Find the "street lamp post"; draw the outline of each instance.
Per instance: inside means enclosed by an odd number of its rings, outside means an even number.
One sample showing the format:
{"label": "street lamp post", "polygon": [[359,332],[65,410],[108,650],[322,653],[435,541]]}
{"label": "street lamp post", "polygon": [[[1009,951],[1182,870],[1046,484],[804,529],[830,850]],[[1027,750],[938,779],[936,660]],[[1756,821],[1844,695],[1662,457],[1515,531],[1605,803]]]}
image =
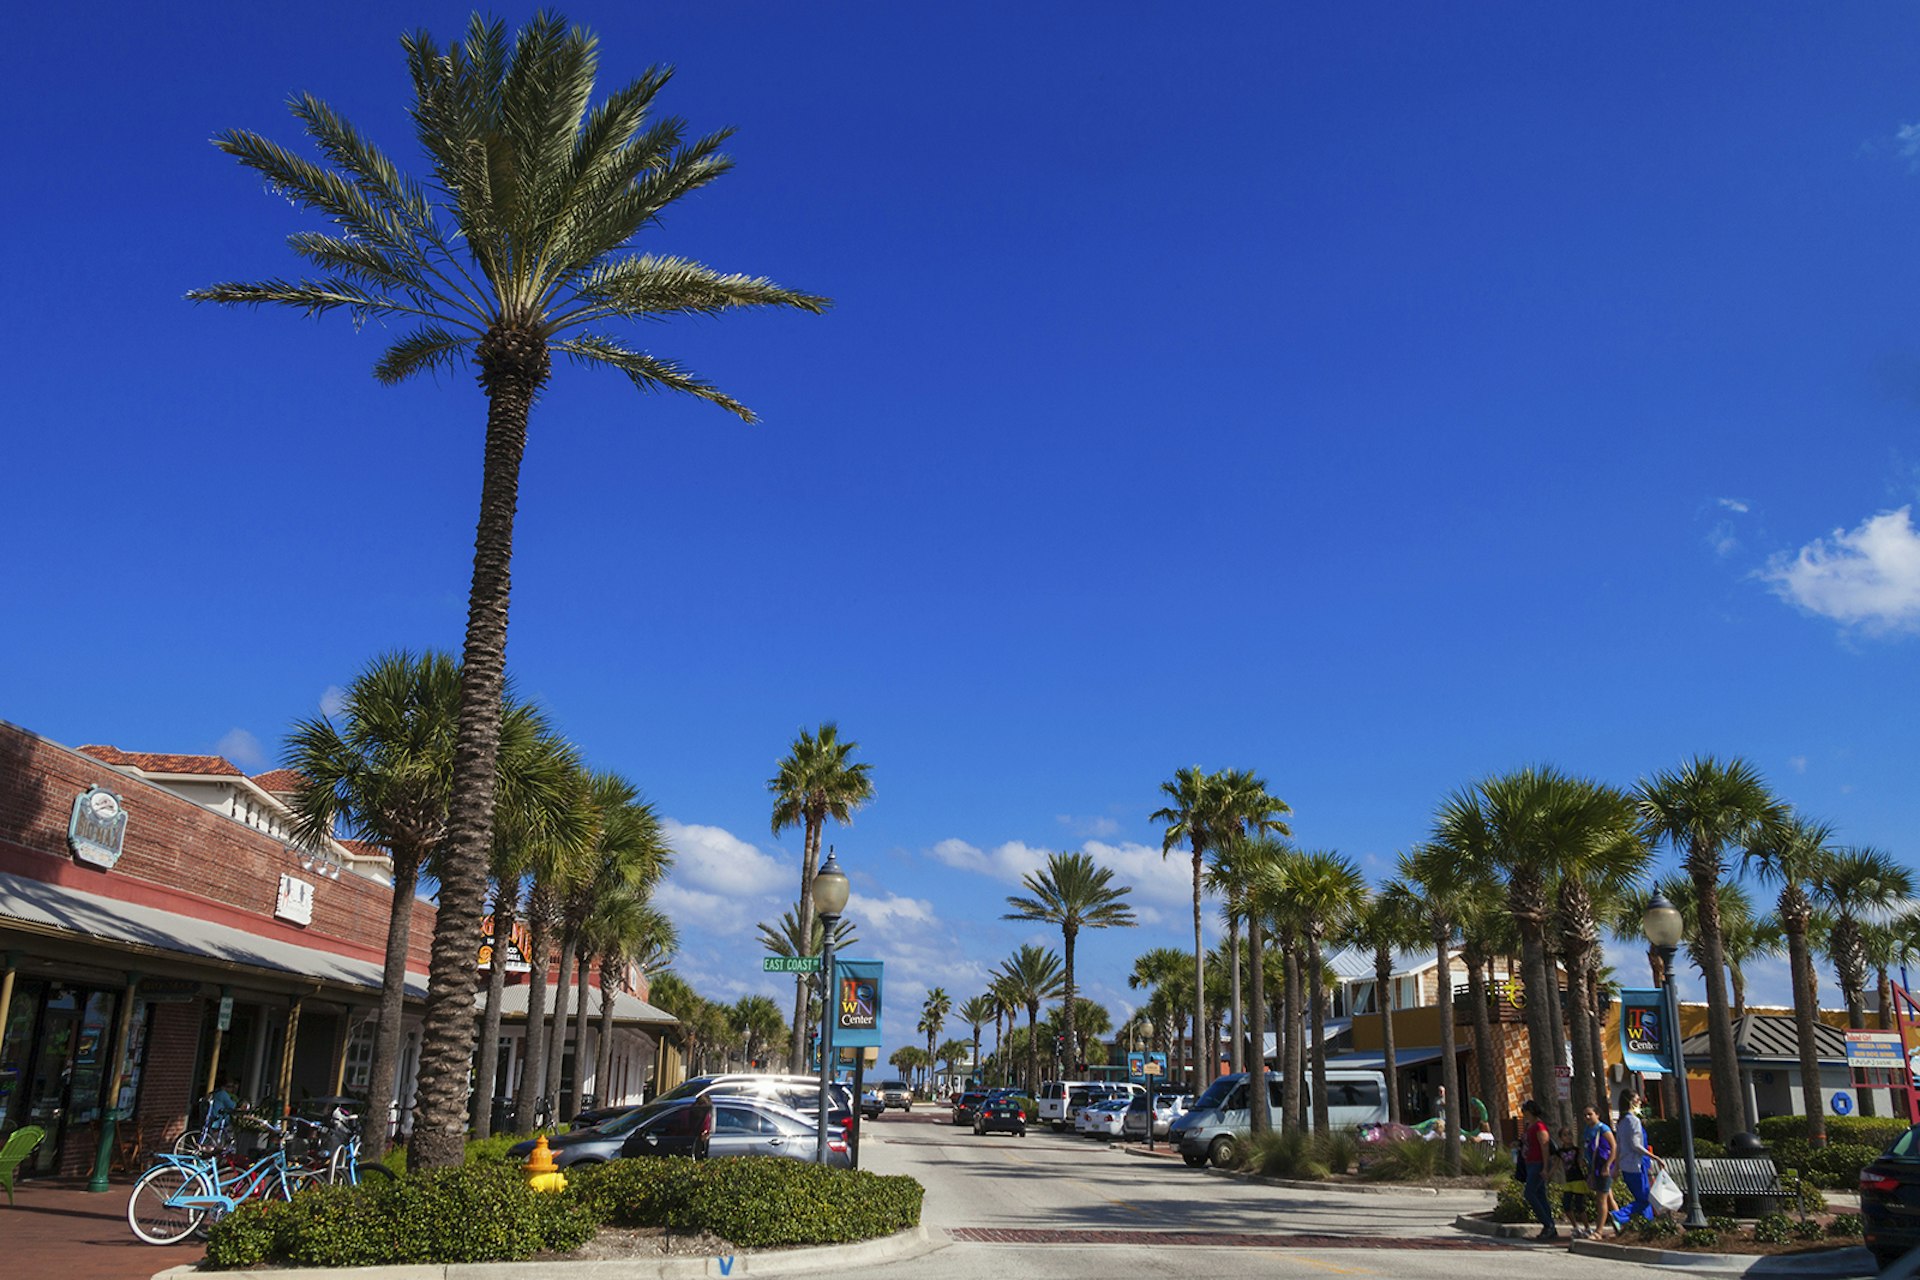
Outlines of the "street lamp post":
{"label": "street lamp post", "polygon": [[833,942],[835,927],[849,900],[850,885],[830,847],[828,860],[818,871],[812,883],[813,899],[823,927],[822,975],[822,1022],[820,1030],[818,1121],[816,1160],[823,1168],[827,1162],[829,1133],[828,1125],[831,1066],[836,1056],[833,1046],[833,1033],[836,993],[833,972]]}
{"label": "street lamp post", "polygon": [[1689,1229],[1708,1227],[1698,1196],[1698,1171],[1694,1140],[1689,1092],[1681,1044],[1678,1003],[1674,984],[1675,956],[1683,935],[1684,925],[1680,913],[1664,895],[1656,891],[1643,914],[1643,932],[1651,948],[1660,955],[1662,962],[1669,1062],[1679,1103],[1685,1173],[1685,1226]]}
{"label": "street lamp post", "polygon": [[1153,1021],[1149,1017],[1141,1023],[1140,1029],[1146,1040],[1146,1057],[1143,1063],[1146,1080],[1146,1116],[1147,1146],[1150,1151],[1155,1149],[1154,1132],[1155,1123],[1154,1096],[1157,1074],[1151,1069],[1153,1065],[1152,1050],[1154,1027]]}

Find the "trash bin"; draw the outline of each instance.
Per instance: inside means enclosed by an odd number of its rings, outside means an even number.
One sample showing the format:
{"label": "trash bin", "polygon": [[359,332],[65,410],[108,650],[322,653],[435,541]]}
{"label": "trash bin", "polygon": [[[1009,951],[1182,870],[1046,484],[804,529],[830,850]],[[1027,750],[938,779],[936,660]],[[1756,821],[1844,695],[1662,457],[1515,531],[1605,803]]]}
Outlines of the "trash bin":
{"label": "trash bin", "polygon": [[510,1123],[512,1112],[512,1099],[497,1096],[492,1099],[490,1125],[492,1133],[506,1133],[513,1132]]}

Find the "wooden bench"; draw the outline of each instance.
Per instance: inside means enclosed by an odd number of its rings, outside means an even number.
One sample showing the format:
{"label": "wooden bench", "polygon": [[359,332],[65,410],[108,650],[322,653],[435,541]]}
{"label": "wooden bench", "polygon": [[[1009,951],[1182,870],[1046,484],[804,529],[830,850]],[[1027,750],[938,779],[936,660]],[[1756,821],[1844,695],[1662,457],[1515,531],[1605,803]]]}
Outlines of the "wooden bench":
{"label": "wooden bench", "polygon": [[[1697,1192],[1703,1201],[1709,1197],[1733,1199],[1735,1217],[1757,1217],[1782,1211],[1788,1196],[1773,1160],[1763,1156],[1706,1158],[1697,1160],[1698,1178]],[[1684,1178],[1684,1169],[1677,1166],[1679,1162],[1670,1162],[1669,1172]]]}

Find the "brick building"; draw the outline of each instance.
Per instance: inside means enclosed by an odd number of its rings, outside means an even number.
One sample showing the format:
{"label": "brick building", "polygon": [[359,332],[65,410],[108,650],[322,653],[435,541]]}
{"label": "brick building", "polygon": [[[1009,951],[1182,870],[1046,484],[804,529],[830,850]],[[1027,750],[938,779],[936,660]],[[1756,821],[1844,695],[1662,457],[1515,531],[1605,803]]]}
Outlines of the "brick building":
{"label": "brick building", "polygon": [[[380,850],[332,840],[319,850],[293,843],[283,796],[297,781],[281,770],[251,777],[221,757],[133,753],[110,747],[67,748],[0,720],[0,1132],[33,1123],[49,1133],[26,1173],[76,1173],[92,1167],[104,1107],[118,1106],[123,1140],[150,1151],[173,1141],[215,1081],[236,1080],[243,1098],[273,1115],[304,1098],[364,1093],[393,890]],[[614,1071],[604,1101],[637,1100],[673,1018],[645,1003],[644,987],[615,996]],[[394,1105],[396,1128],[408,1127],[434,916],[430,902],[415,900],[410,934],[407,1024]],[[496,1047],[510,1083],[518,1072],[526,1003],[522,984]],[[597,1027],[586,1033],[584,1092],[593,1093]]]}

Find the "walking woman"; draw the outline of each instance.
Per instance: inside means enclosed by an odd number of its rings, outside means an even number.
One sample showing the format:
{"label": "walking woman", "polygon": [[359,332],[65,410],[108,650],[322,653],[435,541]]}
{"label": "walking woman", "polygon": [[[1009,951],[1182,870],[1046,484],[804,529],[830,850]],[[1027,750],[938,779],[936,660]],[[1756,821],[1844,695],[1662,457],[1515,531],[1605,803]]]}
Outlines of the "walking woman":
{"label": "walking woman", "polygon": [[1645,1124],[1639,1113],[1643,1102],[1640,1096],[1631,1090],[1625,1090],[1620,1094],[1617,1139],[1619,1170],[1634,1199],[1614,1213],[1615,1223],[1623,1226],[1638,1214],[1651,1222],[1656,1212],[1651,1200],[1650,1191],[1654,1169],[1664,1164],[1652,1154]]}
{"label": "walking woman", "polygon": [[1551,1154],[1551,1138],[1538,1104],[1530,1097],[1522,1105],[1521,1159],[1524,1171],[1524,1198],[1543,1226],[1535,1239],[1543,1241],[1558,1240],[1559,1236],[1546,1188],[1546,1164]]}
{"label": "walking woman", "polygon": [[1617,1208],[1612,1191],[1617,1159],[1617,1146],[1614,1132],[1600,1116],[1597,1108],[1589,1104],[1584,1111],[1585,1128],[1582,1141],[1588,1187],[1595,1201],[1592,1235],[1598,1239],[1603,1226],[1612,1220],[1616,1237],[1622,1229],[1615,1216]]}

